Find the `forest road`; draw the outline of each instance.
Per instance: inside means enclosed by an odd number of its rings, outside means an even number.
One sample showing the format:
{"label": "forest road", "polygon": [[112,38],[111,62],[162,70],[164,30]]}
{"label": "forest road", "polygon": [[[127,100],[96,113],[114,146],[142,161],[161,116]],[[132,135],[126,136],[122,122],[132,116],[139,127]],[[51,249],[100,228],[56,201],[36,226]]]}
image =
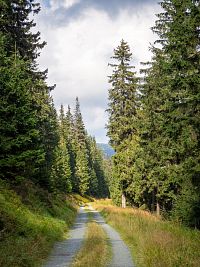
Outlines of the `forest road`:
{"label": "forest road", "polygon": [[46,263],[42,266],[44,267],[68,267],[70,266],[72,262],[74,257],[80,249],[85,236],[86,226],[86,224],[88,220],[87,212],[82,208],[80,208],[80,210],[77,216],[75,223],[73,227],[69,232],[69,238],[63,241],[59,242],[56,243],[49,258]]}
{"label": "forest road", "polygon": [[[80,249],[85,236],[88,218],[87,213],[82,207],[79,212],[75,223],[73,227],[69,232],[69,238],[63,241],[56,243],[49,258],[46,263],[42,267],[70,267],[72,263],[75,256]],[[112,254],[112,260],[108,263],[107,267],[134,267],[134,264],[130,252],[128,248],[121,238],[117,231],[115,231],[112,227],[108,225],[100,214],[100,213],[90,207],[90,212],[92,212],[94,220],[104,229],[109,239],[111,244]]]}

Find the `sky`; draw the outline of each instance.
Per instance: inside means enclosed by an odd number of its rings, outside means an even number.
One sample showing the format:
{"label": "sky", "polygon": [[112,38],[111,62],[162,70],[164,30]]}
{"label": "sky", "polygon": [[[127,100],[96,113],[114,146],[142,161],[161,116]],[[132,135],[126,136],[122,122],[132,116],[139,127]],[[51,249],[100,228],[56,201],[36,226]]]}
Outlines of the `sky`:
{"label": "sky", "polygon": [[153,34],[150,28],[154,25],[156,18],[155,14],[160,13],[160,7],[157,3],[157,0],[41,0],[41,10],[35,19],[37,24],[36,29],[41,32],[41,39],[47,42],[46,47],[41,51],[41,55],[38,61],[41,70],[48,68],[48,85],[56,84],[56,87],[52,93],[55,105],[58,111],[61,104],[63,104],[66,110],[69,104],[74,111],[75,99],[78,96],[85,126],[89,134],[95,137],[97,142],[104,143],[108,143],[105,126],[108,119],[108,115],[105,111],[108,103],[108,90],[111,86],[108,82],[108,77],[112,72],[112,68],[107,65],[112,62],[113,50],[119,45],[122,38],[129,44],[133,57],[131,64],[135,66],[137,72],[140,68],[140,62],[144,62],[151,59],[151,54],[149,50],[149,45],[157,38]]}

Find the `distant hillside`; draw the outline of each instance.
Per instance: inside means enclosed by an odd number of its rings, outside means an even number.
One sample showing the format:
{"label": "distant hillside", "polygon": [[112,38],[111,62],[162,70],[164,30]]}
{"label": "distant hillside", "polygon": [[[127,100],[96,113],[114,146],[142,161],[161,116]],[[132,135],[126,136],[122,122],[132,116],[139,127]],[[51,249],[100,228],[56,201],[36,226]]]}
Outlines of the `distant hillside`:
{"label": "distant hillside", "polygon": [[114,155],[115,152],[114,151],[110,145],[109,144],[101,143],[97,143],[98,147],[102,150],[105,156],[105,157],[109,158],[113,155]]}

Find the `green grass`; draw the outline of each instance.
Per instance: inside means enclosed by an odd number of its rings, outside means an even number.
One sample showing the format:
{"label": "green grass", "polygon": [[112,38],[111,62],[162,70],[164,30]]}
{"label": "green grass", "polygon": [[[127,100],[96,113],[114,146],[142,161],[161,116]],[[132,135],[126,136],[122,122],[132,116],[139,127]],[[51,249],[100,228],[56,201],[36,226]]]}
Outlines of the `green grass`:
{"label": "green grass", "polygon": [[106,221],[112,225],[116,230],[118,230],[122,237],[130,248],[134,261],[138,267],[192,267],[198,267],[200,263],[200,231],[187,228],[168,221],[163,221],[145,211],[129,208],[125,209],[104,205],[101,201],[101,205],[97,203],[96,206],[102,213],[106,219]]}
{"label": "green grass", "polygon": [[55,241],[63,238],[66,234],[68,229],[73,222],[76,215],[76,210],[74,207],[70,206],[63,196],[51,196],[46,191],[36,188],[32,184],[24,185],[24,188],[19,189],[23,191],[17,194],[18,188],[14,191],[1,183],[0,186],[0,266],[7,267],[32,267],[41,266],[42,262],[46,259]]}
{"label": "green grass", "polygon": [[83,196],[79,195],[80,194],[72,193],[74,194],[70,194],[68,197],[69,201],[72,201],[70,202],[77,203],[75,204],[79,206],[82,205],[87,205],[89,203],[94,201],[94,198],[91,197],[87,195]]}

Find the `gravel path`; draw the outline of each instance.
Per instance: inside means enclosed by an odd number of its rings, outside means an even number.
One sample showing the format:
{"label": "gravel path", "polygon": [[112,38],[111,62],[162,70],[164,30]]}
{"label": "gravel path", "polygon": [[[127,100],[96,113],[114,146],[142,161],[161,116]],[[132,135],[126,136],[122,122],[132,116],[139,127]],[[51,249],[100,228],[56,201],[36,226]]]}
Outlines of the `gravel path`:
{"label": "gravel path", "polygon": [[97,223],[101,225],[106,232],[110,240],[112,246],[112,250],[113,256],[112,260],[109,265],[109,267],[134,267],[134,262],[133,264],[132,258],[130,252],[128,248],[121,238],[117,231],[115,231],[112,227],[105,223],[105,221],[101,215],[97,211],[93,210],[94,215],[94,219]]}
{"label": "gravel path", "polygon": [[[87,216],[87,212],[82,208],[81,208],[73,228],[69,233],[69,238],[61,242],[57,242],[54,247],[52,252],[46,264],[43,265],[43,267],[69,267],[72,262],[74,257],[80,249],[83,241],[86,229],[86,224],[88,220]],[[128,248],[123,241],[118,233],[112,227],[105,223],[105,221],[99,212],[95,211],[90,207],[91,211],[94,215],[94,220],[103,227],[109,237],[112,248],[112,252],[113,256],[111,261],[107,267],[134,267],[134,266],[130,252]]]}
{"label": "gravel path", "polygon": [[81,208],[73,228],[70,230],[69,234],[69,238],[61,242],[57,242],[54,247],[52,252],[47,262],[43,267],[69,267],[72,262],[73,258],[79,250],[81,248],[82,242],[84,239],[85,232],[86,228],[87,218],[87,213]]}

